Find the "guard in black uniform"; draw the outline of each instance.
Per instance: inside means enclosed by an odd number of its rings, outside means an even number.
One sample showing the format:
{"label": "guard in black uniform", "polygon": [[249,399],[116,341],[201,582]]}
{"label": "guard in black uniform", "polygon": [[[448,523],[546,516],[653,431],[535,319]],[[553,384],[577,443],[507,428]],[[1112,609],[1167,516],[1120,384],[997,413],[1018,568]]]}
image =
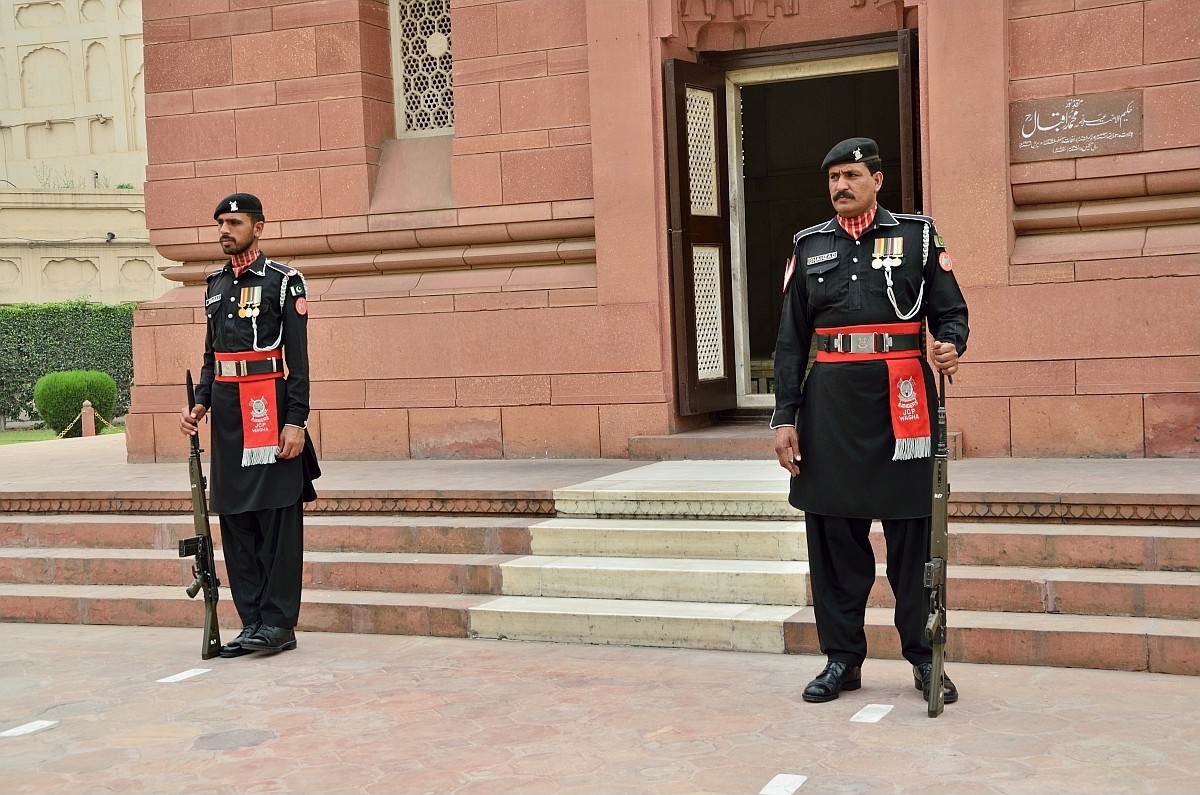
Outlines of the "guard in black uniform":
{"label": "guard in black uniform", "polygon": [[[861,668],[867,649],[864,627],[867,599],[875,578],[875,560],[868,537],[872,519],[882,520],[887,548],[887,576],[896,598],[895,624],[901,636],[903,655],[914,667],[914,686],[928,693],[932,649],[924,633],[929,595],[922,582],[928,550],[932,478],[931,433],[936,421],[936,394],[932,371],[921,350],[922,321],[929,323],[933,366],[952,376],[968,337],[967,308],[941,238],[929,217],[890,213],[874,200],[883,180],[876,142],[858,137],[837,144],[823,161],[837,217],[798,233],[785,280],[785,298],[774,361],[776,407],[772,420],[779,463],[791,473],[790,503],[805,513],[814,609],[820,644],[829,664],[804,690],[805,701],[824,702],[861,685]],[[944,677],[945,703],[957,701],[955,685]],[[816,363],[804,379],[811,343],[816,339]]]}
{"label": "guard in black uniform", "polygon": [[257,250],[265,219],[258,197],[240,192],[223,199],[214,212],[223,251],[232,258],[224,267],[208,276],[205,303],[207,322],[204,362],[196,392],[196,409],[182,411],[181,428],[187,435],[195,434],[198,420],[212,411],[210,498],[211,509],[219,514],[222,545],[231,594],[243,624],[242,633],[219,650],[222,657],[236,657],[256,651],[278,652],[296,648],[295,632],[300,606],[303,554],[303,503],[317,497],[311,483],[321,473],[306,429],[309,412],[309,370],[307,346],[307,298],[304,277],[295,269],[268,259]]}

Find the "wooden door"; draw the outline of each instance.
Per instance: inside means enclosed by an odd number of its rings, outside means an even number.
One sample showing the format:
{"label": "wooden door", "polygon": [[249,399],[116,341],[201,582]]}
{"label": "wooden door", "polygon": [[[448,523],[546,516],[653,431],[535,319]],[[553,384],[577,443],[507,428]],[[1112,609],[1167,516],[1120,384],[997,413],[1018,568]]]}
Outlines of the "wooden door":
{"label": "wooden door", "polygon": [[664,107],[668,194],[674,354],[676,364],[678,411],[685,416],[734,408],[737,402],[733,347],[732,275],[731,271],[726,128],[726,92],[724,70],[673,59],[665,63]]}

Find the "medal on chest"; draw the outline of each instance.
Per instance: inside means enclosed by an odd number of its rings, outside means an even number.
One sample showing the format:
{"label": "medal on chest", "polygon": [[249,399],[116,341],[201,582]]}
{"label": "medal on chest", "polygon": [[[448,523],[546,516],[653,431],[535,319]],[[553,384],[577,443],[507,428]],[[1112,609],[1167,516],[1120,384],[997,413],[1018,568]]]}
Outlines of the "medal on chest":
{"label": "medal on chest", "polygon": [[871,265],[875,269],[899,267],[903,261],[904,237],[886,238],[879,237],[875,241]]}
{"label": "medal on chest", "polygon": [[241,318],[253,318],[258,316],[260,311],[262,288],[261,286],[241,288],[237,314]]}

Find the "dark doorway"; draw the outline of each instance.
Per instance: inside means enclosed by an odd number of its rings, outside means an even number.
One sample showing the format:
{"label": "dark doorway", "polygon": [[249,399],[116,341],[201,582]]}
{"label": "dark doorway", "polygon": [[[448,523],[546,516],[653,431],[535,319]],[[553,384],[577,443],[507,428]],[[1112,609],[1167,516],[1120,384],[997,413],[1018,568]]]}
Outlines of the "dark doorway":
{"label": "dark doorway", "polygon": [[783,277],[793,235],[799,230],[832,218],[833,212],[820,163],[832,145],[845,138],[863,136],[877,140],[883,161],[884,185],[878,201],[882,207],[902,212],[900,83],[896,69],[891,69],[745,86],[741,86],[741,122],[742,130],[747,326],[750,358],[751,392],[771,392],[770,366],[781,313]]}

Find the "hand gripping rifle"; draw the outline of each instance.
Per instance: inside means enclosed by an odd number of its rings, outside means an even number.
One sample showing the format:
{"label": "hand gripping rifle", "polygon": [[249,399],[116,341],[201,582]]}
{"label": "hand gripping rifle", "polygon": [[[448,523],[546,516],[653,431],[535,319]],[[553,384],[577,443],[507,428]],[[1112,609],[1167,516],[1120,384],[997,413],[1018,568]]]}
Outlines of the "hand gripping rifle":
{"label": "hand gripping rifle", "polygon": [[947,509],[949,495],[947,433],[945,403],[945,373],[939,373],[939,399],[937,415],[937,445],[933,462],[932,513],[930,526],[929,557],[924,570],[924,587],[930,590],[929,612],[925,632],[932,645],[932,662],[928,700],[928,717],[935,718],[942,714],[944,707],[943,677],[946,634],[946,564],[948,545]]}
{"label": "hand gripping rifle", "polygon": [[[217,615],[218,590],[220,583],[217,577],[206,497],[206,480],[203,473],[200,455],[199,437],[198,433],[190,438],[189,473],[196,537],[179,540],[179,557],[195,556],[192,568],[195,579],[186,589],[187,595],[192,599],[203,589],[205,608],[204,632],[201,653],[202,659],[206,660],[218,656],[221,645]],[[189,412],[196,407],[191,371],[187,369],[186,381]]]}

